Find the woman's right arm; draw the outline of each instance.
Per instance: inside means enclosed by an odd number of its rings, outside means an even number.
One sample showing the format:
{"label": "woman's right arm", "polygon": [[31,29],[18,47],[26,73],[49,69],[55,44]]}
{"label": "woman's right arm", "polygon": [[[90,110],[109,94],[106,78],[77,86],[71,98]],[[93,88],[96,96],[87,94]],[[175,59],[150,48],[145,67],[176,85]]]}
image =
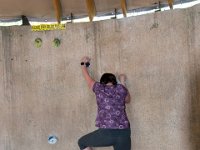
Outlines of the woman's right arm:
{"label": "woman's right arm", "polygon": [[125,99],[126,104],[127,103],[131,103],[130,102],[131,99],[130,94],[126,86],[126,83],[125,84],[126,80],[126,75],[122,74],[120,74],[119,77],[120,83],[125,87],[126,87],[127,91],[127,95]]}

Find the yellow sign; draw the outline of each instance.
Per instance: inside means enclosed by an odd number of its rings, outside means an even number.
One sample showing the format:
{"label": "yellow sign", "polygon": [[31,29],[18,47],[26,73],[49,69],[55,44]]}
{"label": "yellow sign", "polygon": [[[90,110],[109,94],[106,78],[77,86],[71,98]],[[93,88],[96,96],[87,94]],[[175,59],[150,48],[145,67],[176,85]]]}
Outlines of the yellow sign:
{"label": "yellow sign", "polygon": [[41,31],[56,30],[63,30],[67,27],[66,26],[65,24],[42,24],[40,25],[34,25],[30,27],[32,27],[32,31]]}

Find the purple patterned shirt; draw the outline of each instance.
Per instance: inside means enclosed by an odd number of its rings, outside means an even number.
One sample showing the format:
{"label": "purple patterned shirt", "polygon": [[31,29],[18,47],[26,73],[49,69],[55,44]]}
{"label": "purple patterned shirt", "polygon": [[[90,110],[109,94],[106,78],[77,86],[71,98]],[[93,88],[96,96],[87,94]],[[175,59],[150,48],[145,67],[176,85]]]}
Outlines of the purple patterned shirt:
{"label": "purple patterned shirt", "polygon": [[96,96],[98,111],[96,121],[96,127],[102,128],[117,129],[122,129],[129,128],[130,126],[125,109],[125,98],[127,95],[127,90],[124,86],[120,84],[115,85],[108,85],[100,84],[99,82],[95,82],[94,87],[93,85],[93,90]]}

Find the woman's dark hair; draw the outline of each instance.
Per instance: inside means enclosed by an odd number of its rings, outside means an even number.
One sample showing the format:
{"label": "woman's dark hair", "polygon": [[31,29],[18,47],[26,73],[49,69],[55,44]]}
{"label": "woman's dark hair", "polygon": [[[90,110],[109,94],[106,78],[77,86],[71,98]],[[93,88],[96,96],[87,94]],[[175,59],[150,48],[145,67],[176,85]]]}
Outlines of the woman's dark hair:
{"label": "woman's dark hair", "polygon": [[101,76],[100,83],[103,84],[112,83],[114,85],[118,84],[117,83],[117,81],[115,75],[111,73],[105,73]]}

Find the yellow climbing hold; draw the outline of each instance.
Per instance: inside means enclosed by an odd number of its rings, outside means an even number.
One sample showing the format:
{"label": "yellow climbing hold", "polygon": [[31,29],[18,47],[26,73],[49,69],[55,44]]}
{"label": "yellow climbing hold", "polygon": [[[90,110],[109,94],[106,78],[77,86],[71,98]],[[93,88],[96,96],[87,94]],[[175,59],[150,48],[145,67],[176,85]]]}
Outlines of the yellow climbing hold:
{"label": "yellow climbing hold", "polygon": [[64,30],[66,28],[66,24],[43,24],[39,25],[32,25],[31,27],[33,32],[34,31],[41,31],[56,30]]}

